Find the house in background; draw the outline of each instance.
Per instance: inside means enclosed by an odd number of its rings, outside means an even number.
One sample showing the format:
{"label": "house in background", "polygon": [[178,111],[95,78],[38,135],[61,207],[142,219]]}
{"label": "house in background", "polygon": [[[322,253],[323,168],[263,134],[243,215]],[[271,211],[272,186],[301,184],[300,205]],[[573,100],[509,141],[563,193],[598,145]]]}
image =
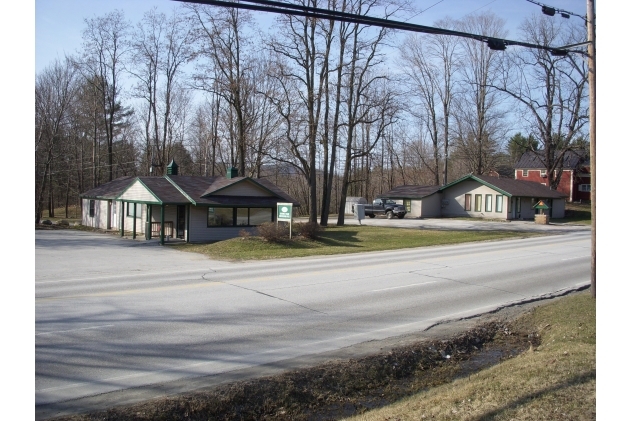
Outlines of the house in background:
{"label": "house in background", "polygon": [[134,238],[139,234],[144,234],[146,239],[158,236],[163,243],[165,236],[183,239],[187,242],[208,242],[237,237],[241,230],[252,231],[262,223],[275,221],[277,203],[291,203],[297,207],[299,203],[266,179],[259,179],[237,176],[236,169],[231,168],[226,177],[178,176],[177,165],[173,161],[169,164],[166,176],[122,177],[81,194],[83,207],[82,225],[103,229],[124,231],[131,231]]}
{"label": "house in background", "polygon": [[528,219],[534,219],[536,212],[535,205],[542,199],[550,209],[545,212],[553,218],[563,218],[565,214],[565,195],[539,183],[528,181],[478,175],[467,175],[440,188],[441,200],[441,216],[446,217],[453,217],[464,216],[511,220]]}
{"label": "house in background", "polygon": [[435,194],[439,190],[440,186],[429,186],[403,185],[395,188],[386,193],[377,196],[377,198],[384,199],[391,199],[404,206],[407,212],[406,217],[411,218],[432,218],[441,216],[440,205],[440,196]]}
{"label": "house in background", "polygon": [[563,218],[565,214],[565,195],[541,184],[535,182],[490,176],[477,176],[470,174],[441,187],[435,186],[401,186],[379,196],[381,198],[390,198],[410,208],[406,217],[424,218],[429,217],[476,217],[507,220],[534,219],[536,212],[535,205],[542,199],[550,209],[545,212],[553,218]]}
{"label": "house in background", "polygon": [[[591,183],[590,162],[587,152],[583,151],[574,151],[570,150],[565,153],[561,168],[562,172],[561,178],[556,190],[564,194],[569,202],[586,201],[590,200]],[[544,167],[542,152],[527,151],[521,157],[515,167],[515,179],[520,180],[524,180],[536,182],[546,186],[550,186],[550,178]]]}

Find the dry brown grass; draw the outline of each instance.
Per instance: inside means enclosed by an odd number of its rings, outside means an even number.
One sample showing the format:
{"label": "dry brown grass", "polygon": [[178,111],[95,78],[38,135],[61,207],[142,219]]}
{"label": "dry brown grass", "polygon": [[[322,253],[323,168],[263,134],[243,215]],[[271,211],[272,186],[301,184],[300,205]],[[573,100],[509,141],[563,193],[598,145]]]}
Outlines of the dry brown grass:
{"label": "dry brown grass", "polygon": [[470,376],[416,395],[390,406],[348,419],[348,421],[405,420],[524,420],[594,420],[596,416],[595,407],[596,374],[595,369],[595,302],[587,292],[573,297],[566,298],[553,305],[540,307],[523,319],[521,323],[536,326],[541,337],[541,345],[523,354]]}

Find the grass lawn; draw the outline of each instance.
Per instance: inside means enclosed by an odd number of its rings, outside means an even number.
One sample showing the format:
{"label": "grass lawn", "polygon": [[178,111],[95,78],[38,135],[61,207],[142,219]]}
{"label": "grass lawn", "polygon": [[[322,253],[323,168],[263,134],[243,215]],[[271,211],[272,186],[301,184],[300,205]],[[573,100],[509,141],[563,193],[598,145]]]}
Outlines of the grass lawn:
{"label": "grass lawn", "polygon": [[171,246],[184,251],[201,253],[216,259],[239,260],[283,258],[354,253],[462,243],[469,242],[531,237],[538,234],[519,232],[493,231],[488,232],[460,231],[425,230],[384,227],[356,226],[333,226],[320,233],[320,238],[316,240],[309,240],[298,237],[278,243],[267,242],[259,237],[251,237],[237,238],[209,244],[175,244]]}
{"label": "grass lawn", "polygon": [[591,225],[591,205],[588,203],[566,203],[566,207],[565,218],[559,219],[554,219],[550,222],[559,222],[574,223],[584,225]]}
{"label": "grass lawn", "polygon": [[346,420],[350,421],[417,420],[427,419],[441,420],[594,420],[596,416],[596,313],[595,302],[588,291],[537,308],[519,321],[525,326],[532,326],[540,344],[529,351],[465,378],[422,392],[388,406]]}

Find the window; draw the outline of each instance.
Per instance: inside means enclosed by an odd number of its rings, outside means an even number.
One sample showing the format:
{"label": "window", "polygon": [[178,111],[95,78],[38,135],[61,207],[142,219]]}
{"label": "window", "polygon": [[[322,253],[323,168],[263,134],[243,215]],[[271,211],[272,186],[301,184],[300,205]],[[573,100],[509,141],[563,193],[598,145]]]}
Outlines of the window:
{"label": "window", "polygon": [[214,226],[233,226],[233,208],[214,208],[210,207],[208,210],[208,217],[207,224],[209,227]]}
{"label": "window", "polygon": [[471,194],[465,194],[465,203],[464,207],[465,211],[471,211]]}
{"label": "window", "polygon": [[90,217],[94,217],[95,215],[95,200],[90,200],[89,203],[89,215]]}
{"label": "window", "polygon": [[404,199],[403,202],[403,204],[406,210],[406,212],[410,213],[411,211],[411,200],[408,199]]}
{"label": "window", "polygon": [[257,226],[265,222],[273,222],[273,208],[218,208],[208,207],[207,226],[210,227],[222,227],[245,226]]}
{"label": "window", "polygon": [[136,208],[134,212],[134,203],[128,203],[127,206],[127,213],[126,215],[130,217],[140,218],[142,214],[142,205],[140,204],[136,204]]}
{"label": "window", "polygon": [[248,224],[248,208],[237,208],[236,211],[236,225],[239,226],[247,226]]}
{"label": "window", "polygon": [[546,177],[547,175],[547,170],[543,169],[544,170],[540,170],[540,173],[541,177]]}
{"label": "window", "polygon": [[485,197],[485,212],[492,212],[492,196],[491,194],[487,194]]}
{"label": "window", "polygon": [[503,212],[503,196],[501,195],[496,195],[496,200],[495,211],[496,213],[500,213]]}
{"label": "window", "polygon": [[480,194],[476,194],[475,197],[475,212],[481,212],[482,208],[482,195]]}
{"label": "window", "polygon": [[523,177],[527,177],[528,175],[528,170],[522,170],[522,175]]}
{"label": "window", "polygon": [[518,197],[516,199],[516,212],[519,213],[521,212],[521,199],[522,198]]}
{"label": "window", "polygon": [[512,198],[508,198],[507,205],[508,209],[507,210],[509,214],[512,212]]}
{"label": "window", "polygon": [[579,191],[582,192],[591,192],[591,184],[579,184]]}
{"label": "window", "polygon": [[265,222],[273,222],[273,210],[269,208],[249,208],[249,226],[256,226],[260,225]]}

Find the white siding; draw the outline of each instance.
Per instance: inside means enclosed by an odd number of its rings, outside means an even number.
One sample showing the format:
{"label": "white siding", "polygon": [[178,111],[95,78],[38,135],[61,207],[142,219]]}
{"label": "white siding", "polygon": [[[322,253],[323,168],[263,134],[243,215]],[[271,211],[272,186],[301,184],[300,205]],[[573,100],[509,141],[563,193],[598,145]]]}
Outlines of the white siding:
{"label": "white siding", "polygon": [[118,199],[125,200],[130,200],[148,202],[155,203],[159,203],[152,193],[137,179]]}
{"label": "white siding", "polygon": [[565,199],[553,199],[552,213],[551,217],[554,218],[564,218],[565,216]]}
{"label": "white siding", "polygon": [[[146,214],[146,205],[136,204],[136,212],[139,218],[135,218],[127,215],[127,207],[132,206],[133,208],[133,203],[125,202],[124,204],[124,208],[123,210],[120,201],[117,205],[117,218],[120,219],[120,213],[122,210],[124,217],[124,230],[127,231],[132,232],[134,219],[136,219],[136,234],[144,234],[145,230]],[[118,220],[116,225],[119,230],[120,228],[120,223]]]}
{"label": "white siding", "polygon": [[204,242],[219,241],[228,239],[238,237],[241,230],[245,230],[255,234],[256,231],[256,227],[249,227],[245,228],[241,227],[208,227],[207,223],[208,207],[204,206],[190,206],[190,232],[189,241],[193,243],[200,242]]}
{"label": "white siding", "polygon": [[[494,219],[508,219],[507,204],[508,197],[504,196],[503,203],[503,208],[501,213],[496,212],[496,196],[501,193],[474,180],[466,180],[444,190],[442,198],[445,202],[442,209],[442,216],[451,217],[467,216]],[[475,211],[475,195],[482,195],[482,204],[480,213]],[[489,212],[485,211],[486,195],[492,195],[492,210]],[[465,211],[465,194],[471,194],[471,211]],[[522,199],[522,211],[524,202]]]}
{"label": "white siding", "polygon": [[423,218],[432,218],[441,216],[441,204],[442,194],[437,193],[424,198],[423,198],[421,202],[421,213],[419,216]]}
{"label": "white siding", "polygon": [[107,222],[108,200],[95,200],[94,216],[90,217],[90,199],[82,199],[83,204],[82,215],[82,225],[89,227],[100,229],[107,229]]}

